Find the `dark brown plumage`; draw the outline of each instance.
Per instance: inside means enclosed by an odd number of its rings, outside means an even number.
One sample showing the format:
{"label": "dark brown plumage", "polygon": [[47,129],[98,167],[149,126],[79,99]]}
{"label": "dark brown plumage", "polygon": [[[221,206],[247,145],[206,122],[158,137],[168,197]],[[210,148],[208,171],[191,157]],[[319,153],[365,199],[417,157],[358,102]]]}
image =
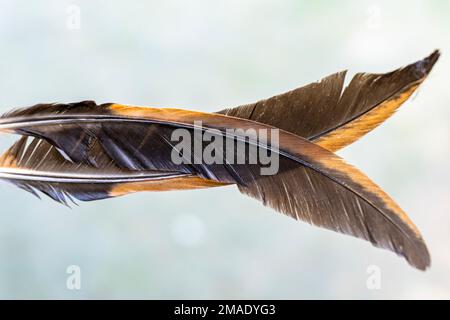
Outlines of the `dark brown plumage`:
{"label": "dark brown plumage", "polygon": [[439,51],[435,51],[429,57],[388,73],[382,74],[359,73],[355,75],[346,88],[343,88],[346,71],[333,74],[315,83],[254,103],[219,111],[220,114],[248,119],[274,126],[296,134],[314,142],[332,151],[336,151],[353,142],[376,127],[393,114],[411,95],[426,78],[440,56]]}
{"label": "dark brown plumage", "polygon": [[[367,240],[376,246],[385,248],[405,257],[410,264],[423,270],[431,263],[428,251],[418,230],[396,203],[366,176],[331,152],[355,140],[385,120],[423,81],[438,57],[437,52],[422,61],[385,75],[358,74],[341,95],[344,73],[335,74],[315,84],[251,105],[228,110],[215,114],[174,109],[132,107],[114,104],[98,105],[91,101],[69,104],[42,104],[8,113],[0,119],[0,130],[33,137],[29,146],[25,137],[20,140],[0,158],[0,179],[7,180],[30,192],[40,191],[65,204],[69,199],[96,200],[144,190],[170,190],[198,188],[236,184],[240,191],[285,214],[308,223]],[[225,148],[218,151],[221,159],[234,159],[238,156],[237,142],[245,143],[245,159],[258,155],[261,150],[279,155],[279,169],[276,175],[262,175],[262,162],[240,164],[225,160],[221,163],[196,163],[195,159],[202,157],[195,149],[189,156],[189,163],[173,163],[171,156],[175,146],[171,139],[175,130],[183,128],[193,136],[197,128],[196,121],[202,121],[201,131],[213,130],[215,137],[223,137],[235,145],[232,151]],[[279,140],[276,144],[269,138],[262,137],[258,132],[279,127]],[[229,133],[230,129],[255,129],[255,134]],[[202,140],[200,153],[208,146]]]}

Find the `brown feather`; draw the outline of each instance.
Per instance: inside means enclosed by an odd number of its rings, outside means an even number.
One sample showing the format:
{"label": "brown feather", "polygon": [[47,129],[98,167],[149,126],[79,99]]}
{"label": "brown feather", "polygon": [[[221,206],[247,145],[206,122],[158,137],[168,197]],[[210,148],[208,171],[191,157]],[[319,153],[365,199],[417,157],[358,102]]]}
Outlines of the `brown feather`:
{"label": "brown feather", "polygon": [[389,73],[383,74],[357,73],[344,90],[343,86],[346,72],[336,73],[325,78],[318,82],[255,103],[219,111],[220,114],[257,121],[277,127],[311,140],[332,151],[336,151],[355,141],[375,128],[387,119],[405,102],[427,77],[439,57],[439,52],[435,51],[429,57]]}
{"label": "brown feather", "polygon": [[[411,221],[395,202],[363,174],[329,151],[307,140],[283,130],[279,130],[280,169],[277,175],[265,176],[260,174],[261,165],[222,165],[174,166],[170,157],[171,145],[163,142],[170,140],[171,133],[178,128],[194,129],[196,121],[202,121],[203,129],[215,129],[221,132],[234,128],[260,130],[273,128],[262,123],[221,115],[175,109],[162,109],[124,106],[115,104],[98,106],[94,105],[87,106],[74,104],[70,106],[55,105],[20,111],[3,118],[0,124],[21,134],[28,134],[47,139],[68,155],[79,158],[88,163],[95,163],[90,143],[94,139],[100,142],[104,152],[131,172],[138,170],[172,170],[187,174],[196,174],[200,177],[222,183],[236,183],[241,191],[269,206],[292,217],[309,223],[370,241],[373,245],[391,250],[405,257],[410,264],[423,270],[430,264],[430,257],[420,233]],[[271,145],[270,141],[256,141],[256,137],[250,137],[249,143],[257,144],[261,149]],[[122,194],[113,188],[109,195]]]}
{"label": "brown feather", "polygon": [[223,186],[227,184],[181,173],[159,172],[152,171],[140,172],[134,172],[117,167],[95,141],[93,149],[96,153],[97,168],[84,164],[74,163],[64,158],[54,146],[43,140],[36,138],[32,138],[29,144],[25,135],[0,157],[0,179],[8,181],[36,195],[36,191],[41,191],[53,199],[67,205],[69,200],[75,199],[84,200],[95,200],[119,196],[130,193],[141,191],[154,191],[185,190],[219,186]]}

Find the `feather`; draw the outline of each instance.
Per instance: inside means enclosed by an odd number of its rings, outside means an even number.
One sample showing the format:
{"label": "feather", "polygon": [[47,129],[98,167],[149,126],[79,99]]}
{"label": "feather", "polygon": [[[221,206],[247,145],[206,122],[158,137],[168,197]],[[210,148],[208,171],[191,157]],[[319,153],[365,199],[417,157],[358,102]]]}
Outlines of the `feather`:
{"label": "feather", "polygon": [[331,151],[336,151],[355,141],[379,125],[388,118],[405,102],[427,77],[439,57],[440,53],[436,51],[424,59],[389,73],[381,74],[359,73],[354,76],[347,87],[343,90],[346,71],[333,74],[317,82],[258,102],[224,110],[217,112],[225,115],[248,119],[271,125],[298,135],[314,142]]}
{"label": "feather", "polygon": [[[273,141],[272,137],[262,138],[257,134],[244,135],[239,132],[229,133],[229,129],[253,129],[256,133],[274,128],[262,123],[221,115],[175,109],[132,107],[114,104],[95,105],[92,101],[72,104],[38,105],[27,109],[17,110],[0,119],[0,128],[24,135],[30,135],[47,141],[74,163],[79,163],[95,168],[100,167],[96,155],[100,152],[105,154],[121,169],[131,173],[152,171],[175,172],[223,184],[236,184],[240,191],[289,216],[315,225],[370,241],[373,245],[390,250],[404,257],[413,266],[423,270],[429,265],[430,259],[426,246],[418,230],[396,203],[375,184],[362,173],[331,152],[305,139],[283,130],[279,130],[279,142]],[[175,130],[183,128],[195,137],[196,121],[202,121],[201,131],[214,130],[213,134],[237,142],[245,142],[246,147],[252,146],[269,151],[279,155],[279,169],[276,175],[261,175],[262,164],[237,164],[224,161],[220,164],[195,163],[194,159],[201,156],[194,151],[188,164],[175,164],[170,157],[174,146],[171,138]],[[108,187],[108,197],[124,191],[119,183],[114,187]],[[221,158],[228,159],[228,150],[222,149]],[[248,153],[246,148],[246,158],[253,155]],[[205,149],[203,144],[200,153]]]}
{"label": "feather", "polygon": [[160,191],[176,189],[191,189],[196,188],[218,186],[223,184],[176,172],[154,171],[130,171],[119,168],[114,163],[106,154],[98,150],[98,146],[93,147],[93,150],[97,150],[96,155],[97,168],[87,165],[74,163],[63,156],[55,147],[44,140],[32,138],[31,142],[27,143],[28,137],[24,136],[0,157],[0,179],[5,180],[37,196],[39,191],[45,194],[54,200],[67,205],[69,201],[79,200],[88,201],[108,198],[128,193],[145,190],[152,191]]}

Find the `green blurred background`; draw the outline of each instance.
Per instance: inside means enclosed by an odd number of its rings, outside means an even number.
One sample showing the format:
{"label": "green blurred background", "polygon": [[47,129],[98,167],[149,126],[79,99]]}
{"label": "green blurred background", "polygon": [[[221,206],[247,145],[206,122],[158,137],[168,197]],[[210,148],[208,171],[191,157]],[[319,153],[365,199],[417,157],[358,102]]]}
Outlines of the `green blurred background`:
{"label": "green blurred background", "polygon": [[[224,107],[253,102],[316,80],[336,71],[348,68],[351,75],[358,71],[385,72],[422,58],[438,47],[444,53],[431,75],[418,92],[391,120],[340,153],[386,190],[410,215],[422,232],[432,255],[432,268],[425,272],[417,271],[392,253],[374,248],[366,242],[309,226],[276,213],[230,187],[209,190],[137,194],[106,201],[88,203],[69,209],[46,198],[41,200],[6,183],[0,183],[0,298],[211,298],[286,298],[450,298],[450,152],[449,148],[450,100],[450,3],[446,1],[300,1],[296,0],[160,1],[38,1],[0,0],[0,112],[43,102],[71,102],[87,99],[128,104],[187,108],[204,111],[215,111]],[[77,264],[81,269],[81,290],[69,290],[66,286],[66,267]],[[366,284],[369,265],[377,265],[381,273],[381,289],[371,291]],[[1,136],[0,145],[3,151],[16,137]],[[80,29],[73,18],[80,9]]]}

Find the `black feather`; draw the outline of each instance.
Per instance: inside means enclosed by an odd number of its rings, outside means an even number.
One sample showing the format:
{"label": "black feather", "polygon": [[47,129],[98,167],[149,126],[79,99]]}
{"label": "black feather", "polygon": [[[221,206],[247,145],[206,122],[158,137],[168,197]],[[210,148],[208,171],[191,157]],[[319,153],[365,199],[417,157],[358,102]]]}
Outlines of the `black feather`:
{"label": "black feather", "polygon": [[[178,173],[142,171],[131,172],[120,169],[104,152],[98,151],[95,160],[97,164],[97,168],[81,164],[74,163],[66,159],[54,146],[43,140],[36,138],[32,138],[31,142],[27,144],[27,138],[25,135],[0,157],[0,179],[5,180],[37,196],[37,191],[41,192],[58,202],[68,205],[68,202],[73,200],[90,201],[108,198],[112,196],[110,192],[117,184],[165,178],[179,175]],[[98,146],[93,148],[99,151]]]}

